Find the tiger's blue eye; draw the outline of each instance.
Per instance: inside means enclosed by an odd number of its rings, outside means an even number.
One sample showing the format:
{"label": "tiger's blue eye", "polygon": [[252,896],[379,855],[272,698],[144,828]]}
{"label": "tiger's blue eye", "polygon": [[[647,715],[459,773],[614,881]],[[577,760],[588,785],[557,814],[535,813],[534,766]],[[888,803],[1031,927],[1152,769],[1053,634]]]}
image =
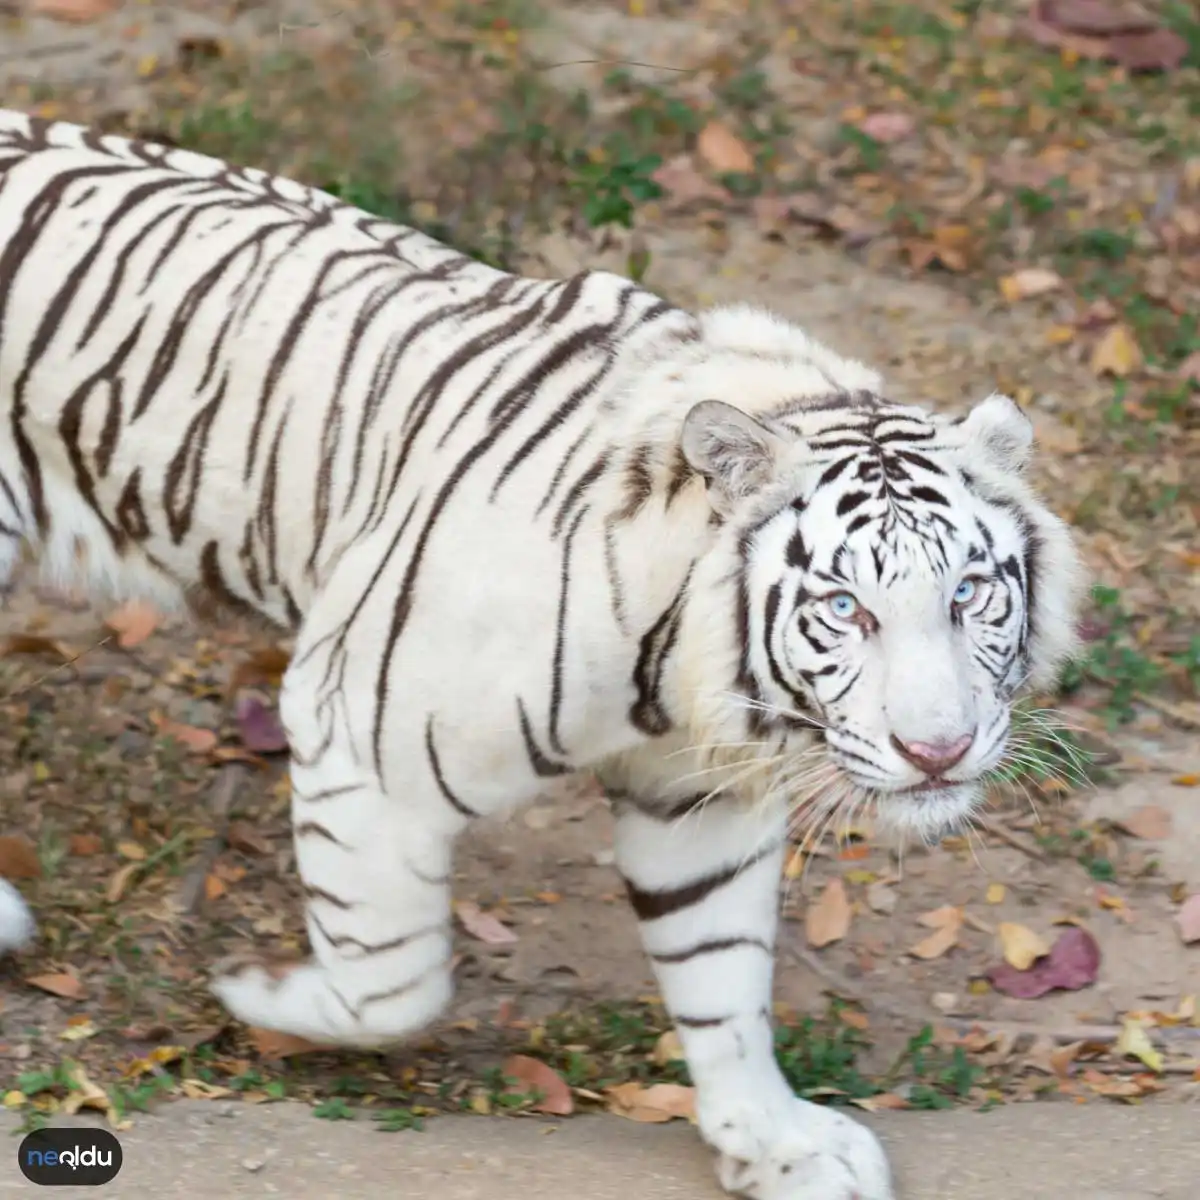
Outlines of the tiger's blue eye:
{"label": "tiger's blue eye", "polygon": [[972,579],[964,579],[958,586],[953,597],[953,603],[960,606],[968,604],[976,598],[979,589],[976,581]]}
{"label": "tiger's blue eye", "polygon": [[859,605],[856,599],[848,593],[842,592],[830,596],[827,601],[831,613],[840,620],[851,620],[859,610]]}

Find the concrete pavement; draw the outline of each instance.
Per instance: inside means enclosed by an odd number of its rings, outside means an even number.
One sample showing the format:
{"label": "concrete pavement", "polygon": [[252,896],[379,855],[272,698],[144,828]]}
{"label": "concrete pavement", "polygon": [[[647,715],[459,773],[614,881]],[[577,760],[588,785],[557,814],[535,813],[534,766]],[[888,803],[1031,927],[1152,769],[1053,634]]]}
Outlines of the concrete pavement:
{"label": "concrete pavement", "polygon": [[[161,1106],[154,1115],[136,1114],[134,1129],[120,1135],[125,1157],[121,1174],[97,1194],[116,1200],[167,1200],[174,1197],[234,1198],[276,1196],[302,1200],[676,1200],[719,1200],[706,1153],[687,1125],[645,1126],[607,1116],[578,1117],[556,1125],[547,1119],[444,1117],[429,1122],[424,1132],[379,1133],[369,1121],[321,1121],[298,1103],[253,1106],[181,1101]],[[891,1113],[868,1117],[894,1156],[902,1200],[1036,1200],[1067,1196],[1081,1200],[1195,1200],[1200,1194],[1200,1107],[1177,1102],[1123,1107],[1096,1101],[1084,1106],[1048,1103],[1015,1105],[986,1113]],[[0,1165],[0,1197],[34,1192],[16,1169],[17,1136],[0,1138],[7,1162]],[[16,1128],[11,1114],[4,1114],[1,1133]]]}

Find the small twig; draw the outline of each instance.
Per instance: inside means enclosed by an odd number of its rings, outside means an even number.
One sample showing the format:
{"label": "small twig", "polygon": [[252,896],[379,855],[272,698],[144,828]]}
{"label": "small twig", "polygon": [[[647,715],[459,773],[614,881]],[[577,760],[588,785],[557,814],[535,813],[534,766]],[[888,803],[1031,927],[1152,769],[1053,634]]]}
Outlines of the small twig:
{"label": "small twig", "polygon": [[976,819],[976,823],[988,833],[994,836],[1006,844],[1039,862],[1045,863],[1048,859],[1039,849],[1031,845],[1008,830],[998,820],[981,813]]}
{"label": "small twig", "polygon": [[[73,668],[76,662],[112,640],[114,635],[109,633],[103,638],[60,663],[44,674],[3,697],[7,701],[18,697],[47,681],[60,672],[68,668]],[[77,670],[72,678],[78,675]]]}
{"label": "small twig", "polygon": [[210,805],[217,831],[208,841],[183,879],[177,898],[177,907],[182,915],[194,915],[199,909],[204,897],[206,879],[217,859],[226,847],[229,815],[241,784],[247,773],[246,767],[239,763],[228,763],[222,766],[214,783]]}
{"label": "small twig", "polygon": [[[1081,1024],[1057,1027],[1017,1022],[997,1022],[984,1019],[950,1019],[938,1017],[935,1022],[962,1034],[978,1030],[1016,1037],[1026,1035],[1036,1038],[1047,1038],[1061,1044],[1077,1042],[1116,1042],[1124,1031],[1120,1025]],[[1200,1039],[1200,1027],[1178,1025],[1174,1026],[1145,1026],[1145,1031],[1150,1038],[1168,1042]]]}
{"label": "small twig", "polygon": [[1136,698],[1140,702],[1169,718],[1181,727],[1193,730],[1200,730],[1200,716],[1195,716],[1166,701],[1138,692]]}

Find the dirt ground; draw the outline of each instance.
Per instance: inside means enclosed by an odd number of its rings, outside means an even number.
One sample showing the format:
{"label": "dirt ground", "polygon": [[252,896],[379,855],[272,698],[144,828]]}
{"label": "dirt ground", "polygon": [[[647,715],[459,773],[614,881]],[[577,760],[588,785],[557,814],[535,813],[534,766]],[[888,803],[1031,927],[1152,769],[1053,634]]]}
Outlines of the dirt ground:
{"label": "dirt ground", "polygon": [[[864,826],[809,847],[789,865],[777,984],[781,1012],[819,1014],[832,994],[851,1002],[863,1073],[896,1090],[896,1057],[924,1026],[977,1065],[953,1098],[982,1103],[1017,1095],[1193,1098],[1198,1090],[1200,950],[1180,937],[1180,904],[1200,889],[1200,708],[1196,705],[1197,489],[1181,464],[1197,441],[1196,399],[1182,366],[1197,349],[1095,284],[1094,270],[1036,250],[1071,224],[1029,227],[955,266],[965,241],[944,224],[881,225],[879,193],[923,170],[903,141],[885,165],[851,139],[873,161],[841,170],[855,79],[836,17],[791,36],[786,4],[747,38],[748,5],[708,4],[702,26],[673,4],[566,7],[555,24],[522,26],[515,5],[490,5],[476,103],[467,105],[449,73],[445,34],[427,33],[442,8],[424,6],[417,54],[395,30],[417,28],[410,6],[213,5],[75,6],[72,21],[38,14],[12,17],[0,65],[7,103],[158,134],[313,178],[316,151],[358,127],[354,162],[324,168],[361,198],[394,182],[358,174],[382,122],[404,150],[400,174],[446,182],[406,192],[404,209],[492,247],[499,228],[505,262],[537,274],[648,263],[646,282],[683,305],[749,297],[796,319],[840,350],[883,369],[896,397],[952,409],[1002,386],[1027,406],[1042,438],[1038,480],[1075,523],[1100,585],[1085,670],[1052,704],[1089,760],[1086,786],[1064,760],[1038,763],[996,794],[982,829],[934,848],[888,846]],[[22,885],[44,923],[41,943],[0,975],[0,1083],[17,1107],[64,1094],[57,1065],[82,1062],[94,1087],[178,1078],[162,1068],[183,1060],[192,1095],[280,1071],[276,1047],[229,1029],[201,987],[205,965],[246,946],[303,947],[280,755],[247,751],[269,734],[270,699],[287,646],[242,629],[201,630],[168,621],[128,632],[123,649],[101,612],[22,582],[0,616],[0,826],[36,850]],[[516,939],[496,945],[462,925],[456,1006],[436,1038],[382,1069],[394,1082],[434,1052],[478,1075],[562,1007],[642,1000],[655,991],[612,865],[606,800],[584,779],[503,823],[483,823],[463,841],[454,894],[500,919]],[[758,131],[788,148],[760,167],[774,182],[754,195],[695,165],[697,138],[685,138],[675,187],[637,203],[633,228],[578,220],[580,197],[602,195],[625,160],[593,154],[609,175],[576,175],[550,202],[550,220],[530,211],[542,166],[527,142],[513,141],[504,89],[518,52],[548,63],[523,113],[584,144],[628,114],[607,80],[614,62],[659,84],[662,64],[732,56],[735,63],[670,83],[669,96],[691,106],[754,63],[754,121],[768,111],[788,132]],[[1021,925],[1050,943],[1072,922],[1087,927],[1102,951],[1095,985],[1021,1001],[988,986],[983,973],[1002,959],[1001,926]],[[1145,174],[1200,191],[1186,145],[1151,154],[1122,126],[1095,152],[1114,210],[1144,192]],[[1051,260],[1064,273],[1049,299],[1010,303],[997,279]],[[263,83],[253,70],[292,38],[325,74]],[[851,909],[844,935],[818,949],[807,926],[839,880]],[[503,188],[481,201],[476,149],[515,156],[493,165],[525,199],[515,222]],[[1106,370],[1095,348],[1117,326],[1141,339],[1139,363]],[[1137,247],[1129,286],[1144,300],[1170,239]],[[355,1065],[320,1057],[305,1094],[326,1097]],[[1148,81],[1140,100],[1167,125],[1178,116],[1168,90]],[[958,935],[929,958],[911,952],[935,930],[939,909]],[[156,1048],[217,1046],[204,1073],[178,1051],[146,1067]],[[943,121],[929,145],[970,174]],[[1196,278],[1177,284],[1181,327],[1196,310]],[[384,112],[353,107],[389,95],[407,78],[412,90]],[[839,67],[832,82],[805,69],[827,50]],[[991,196],[961,194],[959,225]],[[267,716],[238,720],[247,696],[262,698]],[[1045,161],[1032,143],[1011,153],[1018,166]],[[592,98],[577,127],[569,126],[577,89]],[[1185,399],[1167,411],[1156,399],[1170,383]],[[887,29],[868,35],[887,44],[921,36]],[[1164,1058],[1128,1034],[1132,1016]],[[1061,135],[1074,170],[1089,158]],[[254,126],[245,113],[269,112],[280,125]],[[939,15],[979,6],[906,6]],[[1088,220],[1109,231],[1103,203]],[[784,185],[806,180],[803,204]],[[969,47],[975,29],[949,23]],[[1011,5],[981,6],[1006,21]]]}

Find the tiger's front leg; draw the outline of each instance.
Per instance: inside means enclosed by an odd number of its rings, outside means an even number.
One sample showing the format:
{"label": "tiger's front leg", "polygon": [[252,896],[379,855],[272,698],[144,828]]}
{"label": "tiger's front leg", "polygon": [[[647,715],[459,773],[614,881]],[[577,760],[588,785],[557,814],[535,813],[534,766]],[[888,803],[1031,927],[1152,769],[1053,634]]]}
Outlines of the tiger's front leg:
{"label": "tiger's front leg", "polygon": [[291,746],[292,819],[297,865],[302,880],[312,957],[303,963],[277,967],[251,957],[215,978],[212,989],[233,1015],[249,1024],[296,1035],[320,1044],[373,1048],[391,1045],[421,1030],[441,1013],[452,995],[451,860],[454,834],[465,822],[440,792],[436,758],[427,757],[416,743],[402,791],[386,791],[353,735],[354,721],[346,717],[342,706],[370,694],[366,688],[347,689],[333,705],[316,703],[325,660],[299,655],[285,679],[280,708]]}
{"label": "tiger's front leg", "polygon": [[786,816],[781,807],[741,807],[723,800],[671,821],[627,803],[617,810],[616,854],[666,1005],[676,1025],[696,1090],[698,1123],[703,1139],[716,1150],[718,1179],[729,1192],[756,1200],[890,1200],[893,1194],[883,1150],[868,1129],[837,1112],[797,1098],[789,1088],[775,1060],[771,1013],[773,957]]}

